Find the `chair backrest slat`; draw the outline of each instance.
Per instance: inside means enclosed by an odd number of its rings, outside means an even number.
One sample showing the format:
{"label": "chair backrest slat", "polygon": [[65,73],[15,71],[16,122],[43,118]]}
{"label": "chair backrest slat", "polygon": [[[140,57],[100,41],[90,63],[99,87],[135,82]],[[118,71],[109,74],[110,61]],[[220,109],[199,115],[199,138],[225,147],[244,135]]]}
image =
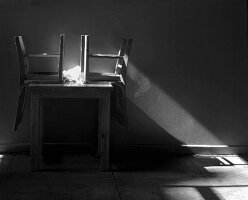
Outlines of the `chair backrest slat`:
{"label": "chair backrest slat", "polygon": [[61,36],[60,34],[60,38],[59,51],[60,56],[59,59],[59,67],[58,71],[59,75],[59,82],[62,83],[63,81],[62,75],[63,71],[64,59],[64,53],[65,49],[64,45],[65,41],[65,36],[63,33]]}
{"label": "chair backrest slat", "polygon": [[122,57],[122,59],[117,59],[116,65],[115,68],[115,74],[121,74],[123,62],[124,51],[125,51],[127,40],[125,39],[124,38],[120,49],[118,55]]}
{"label": "chair backrest slat", "polygon": [[120,50],[120,53],[119,53],[122,57],[124,59],[118,59],[116,65],[115,70],[115,74],[122,75],[122,77],[125,84],[126,82],[126,74],[128,63],[128,61],[131,49],[132,41],[132,39],[127,39],[129,40],[124,39],[123,42],[123,44]]}
{"label": "chair backrest slat", "polygon": [[60,54],[54,54],[43,53],[39,54],[29,54],[25,56],[30,58],[32,57],[43,58],[59,58],[60,56]]}
{"label": "chair backrest slat", "polygon": [[89,54],[89,57],[92,58],[103,58],[118,59],[123,57],[118,55],[112,54]]}

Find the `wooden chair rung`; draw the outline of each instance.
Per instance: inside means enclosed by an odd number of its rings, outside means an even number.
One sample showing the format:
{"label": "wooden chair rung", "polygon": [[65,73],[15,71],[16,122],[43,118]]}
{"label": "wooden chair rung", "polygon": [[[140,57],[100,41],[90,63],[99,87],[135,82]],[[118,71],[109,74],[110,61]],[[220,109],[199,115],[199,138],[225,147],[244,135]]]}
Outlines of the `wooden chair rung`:
{"label": "wooden chair rung", "polygon": [[30,54],[26,55],[26,57],[30,57],[31,59],[31,57],[46,58],[59,58],[60,56],[60,54],[54,54],[43,53],[39,54]]}
{"label": "wooden chair rung", "polygon": [[117,59],[121,59],[124,57],[122,56],[121,56],[113,54],[89,54],[89,57],[94,58],[104,58]]}

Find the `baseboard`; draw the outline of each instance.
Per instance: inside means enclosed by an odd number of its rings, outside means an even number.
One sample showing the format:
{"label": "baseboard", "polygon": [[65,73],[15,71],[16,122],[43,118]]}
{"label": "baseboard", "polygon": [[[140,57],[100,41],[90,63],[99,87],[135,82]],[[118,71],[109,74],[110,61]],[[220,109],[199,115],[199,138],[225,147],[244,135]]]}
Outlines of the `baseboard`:
{"label": "baseboard", "polygon": [[[124,152],[126,151],[131,152],[129,151],[140,152],[161,152],[167,154],[174,155],[172,154],[182,155],[203,154],[207,154],[211,155],[216,154],[238,154],[236,155],[248,154],[248,146],[244,145],[243,146],[233,145],[176,145],[160,145],[154,144],[156,145],[150,144],[124,144],[112,143],[110,145],[110,149],[116,152],[120,151]],[[0,154],[7,154],[30,153],[30,143],[7,143],[3,144],[0,144]],[[55,146],[59,148],[64,148],[62,147],[68,148],[83,149],[80,147],[91,147],[95,145],[84,143],[46,143],[45,145],[50,147]]]}
{"label": "baseboard", "polygon": [[127,149],[141,149],[149,151],[149,150],[158,152],[162,152],[170,154],[186,155],[203,154],[207,155],[222,154],[232,154],[243,155],[248,154],[248,146],[244,145],[243,146],[233,145],[165,145],[161,145],[141,144],[143,145],[137,144],[129,144]]}
{"label": "baseboard", "polygon": [[3,143],[5,144],[0,144],[0,153],[3,154],[8,154],[30,152],[30,143]]}

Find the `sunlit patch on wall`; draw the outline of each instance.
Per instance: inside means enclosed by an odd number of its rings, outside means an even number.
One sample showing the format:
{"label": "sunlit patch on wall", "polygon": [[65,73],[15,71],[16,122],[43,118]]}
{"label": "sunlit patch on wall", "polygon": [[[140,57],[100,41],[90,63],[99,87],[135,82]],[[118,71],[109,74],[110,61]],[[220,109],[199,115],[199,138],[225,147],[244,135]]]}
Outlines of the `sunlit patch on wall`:
{"label": "sunlit patch on wall", "polygon": [[139,73],[137,77],[138,77],[137,82],[138,86],[139,86],[137,90],[135,91],[134,96],[135,97],[139,97],[143,94],[147,92],[150,88],[151,86],[149,80],[144,74],[140,73]]}
{"label": "sunlit patch on wall", "polygon": [[174,99],[170,96],[161,88],[150,79],[135,66],[130,62],[128,66],[128,70],[127,77],[129,79],[127,82],[127,97],[140,109],[162,128],[170,134],[180,141],[185,144],[201,144],[224,145],[213,133],[193,116],[185,109]]}

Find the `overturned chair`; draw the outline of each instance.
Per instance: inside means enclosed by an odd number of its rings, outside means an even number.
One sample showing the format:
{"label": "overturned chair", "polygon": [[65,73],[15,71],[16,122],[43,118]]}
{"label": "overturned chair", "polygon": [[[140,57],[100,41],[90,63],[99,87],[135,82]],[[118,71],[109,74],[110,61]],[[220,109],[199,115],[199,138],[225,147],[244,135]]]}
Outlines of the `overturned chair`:
{"label": "overturned chair", "polygon": [[[13,129],[16,131],[20,123],[21,123],[25,107],[26,100],[28,91],[28,85],[34,83],[40,83],[55,84],[62,83],[62,73],[63,67],[64,51],[65,35],[60,35],[59,48],[59,52],[53,54],[45,53],[33,54],[27,53],[22,36],[16,36],[14,37],[14,41],[16,46],[17,54],[19,65],[19,81],[18,102],[16,116]],[[54,58],[58,59],[58,67],[56,71],[54,72],[44,72],[46,71],[38,72],[32,72],[32,68],[29,61],[30,58]]]}
{"label": "overturned chair", "polygon": [[[113,86],[114,90],[111,96],[113,113],[121,123],[127,127],[128,125],[127,113],[126,98],[126,73],[128,64],[129,56],[131,49],[132,43],[132,39],[124,39],[120,48],[118,54],[93,54],[89,52],[89,35],[81,35],[81,42],[80,61],[81,71],[82,69],[83,80],[85,83],[97,81],[104,81],[111,82]],[[105,73],[89,72],[89,58],[115,59],[117,60],[115,67],[114,73]]]}

